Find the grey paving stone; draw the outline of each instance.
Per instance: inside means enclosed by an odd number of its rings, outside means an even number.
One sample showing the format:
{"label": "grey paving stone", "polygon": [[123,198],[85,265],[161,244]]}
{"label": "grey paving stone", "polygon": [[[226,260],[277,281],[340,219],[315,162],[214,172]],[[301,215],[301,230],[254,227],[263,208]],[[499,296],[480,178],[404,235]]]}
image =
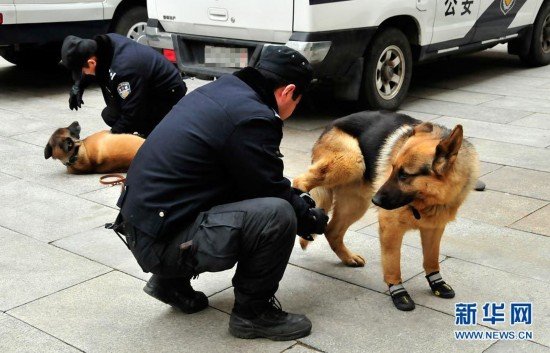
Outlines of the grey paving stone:
{"label": "grey paving stone", "polygon": [[3,173],[0,172],[0,186],[4,185],[20,180],[20,179],[7,174]]}
{"label": "grey paving stone", "polygon": [[500,142],[474,138],[469,138],[470,142],[474,145],[482,161],[536,170],[550,172],[550,150],[546,149]]}
{"label": "grey paving stone", "polygon": [[540,129],[492,123],[456,118],[443,117],[432,121],[434,122],[452,128],[460,123],[463,127],[465,136],[504,142],[512,144],[517,144],[538,147],[545,147],[550,145],[550,131]]}
{"label": "grey paving stone", "polygon": [[[536,280],[485,267],[455,259],[448,259],[443,262],[442,274],[446,282],[455,288],[456,295],[455,299],[447,300],[436,297],[432,294],[423,276],[417,276],[406,284],[407,289],[416,303],[453,315],[455,311],[455,303],[477,303],[477,323],[489,327],[509,331],[533,331],[533,341],[546,345],[550,345],[550,333],[547,328],[550,324],[550,303],[547,299],[547,287],[543,286]],[[511,326],[509,307],[512,302],[525,302],[532,303],[532,325],[518,324]],[[505,322],[493,325],[489,322],[483,322],[484,313],[482,308],[485,302],[505,303]]]}
{"label": "grey paving stone", "polygon": [[321,129],[325,127],[330,124],[333,120],[341,116],[337,116],[326,114],[312,114],[314,115],[299,113],[295,113],[291,118],[285,120],[284,124],[285,128],[290,128],[300,130],[309,131],[314,130]]}
{"label": "grey paving stone", "polygon": [[8,228],[45,242],[49,242],[77,233],[100,226],[115,219],[117,212],[113,209],[50,189],[25,181],[19,181],[0,186],[0,226]]}
{"label": "grey paving stone", "polygon": [[[145,281],[149,279],[151,274],[143,272],[139,266],[131,253],[113,231],[102,228],[98,228],[58,240],[52,244],[58,247],[105,265],[111,267]],[[196,279],[192,281],[193,287],[197,290],[203,291],[208,296],[232,286],[231,281],[234,274],[234,268],[232,270],[214,273],[203,273]]]}
{"label": "grey paving stone", "polygon": [[519,110],[532,112],[537,113],[550,113],[550,102],[546,99],[529,98],[521,97],[507,97],[503,98],[497,99],[490,102],[484,103],[480,106],[488,107],[492,107],[500,109],[504,108],[509,109]]}
{"label": "grey paving stone", "polygon": [[550,237],[550,206],[548,205],[533,213],[511,225],[510,227],[521,230],[541,234]]}
{"label": "grey paving stone", "polygon": [[550,352],[550,348],[539,344],[528,341],[510,341],[502,340],[497,342],[483,353],[546,353]]}
{"label": "grey paving stone", "polygon": [[297,344],[288,349],[283,352],[286,353],[309,353],[320,352],[320,351],[311,347],[306,346],[299,343],[297,343]]}
{"label": "grey paving stone", "polygon": [[[362,286],[379,292],[383,292],[387,290],[387,286],[383,281],[379,239],[356,232],[348,231],[344,239],[346,244],[351,251],[363,256],[366,261],[365,267],[354,268],[345,266],[331,249],[324,236],[318,236],[314,242],[310,243],[305,251],[301,249],[297,240],[289,263],[335,278]],[[403,246],[402,251],[401,267],[403,282],[422,272],[423,274],[422,261],[422,254],[421,250],[408,246]],[[443,260],[444,256],[439,259]]]}
{"label": "grey paving stone", "polygon": [[475,120],[499,123],[506,123],[525,117],[531,113],[524,111],[498,108],[474,106],[463,104],[426,99],[419,99],[401,105],[401,108],[406,110],[415,111],[461,118]]}
{"label": "grey paving stone", "polygon": [[499,164],[495,164],[486,162],[480,162],[479,167],[479,175],[482,176],[483,176],[490,173],[503,167],[503,166]]}
{"label": "grey paving stone", "polygon": [[186,315],[142,293],[143,282],[132,277],[117,272],[113,272],[10,311],[10,314],[86,352],[136,352],[136,349],[143,352],[253,352],[257,351],[270,352],[280,352],[294,344],[294,342],[275,342],[264,340],[242,340],[233,338],[228,332],[229,315],[213,309],[208,309],[192,315]]}
{"label": "grey paving stone", "polygon": [[[546,237],[517,230],[500,227],[469,219],[459,218],[454,222],[448,224],[441,243],[441,253],[448,256],[480,264],[486,266],[523,276],[550,283],[550,272],[546,269],[550,268],[550,260],[547,255],[550,246]],[[421,248],[419,237],[404,237],[404,244]],[[377,227],[370,226],[359,231],[373,235],[377,235]]]}
{"label": "grey paving stone", "polygon": [[472,105],[476,105],[494,100],[503,97],[499,95],[478,93],[469,92],[464,90],[421,87],[417,87],[410,91],[409,95],[415,97],[434,100],[451,102]]}
{"label": "grey paving stone", "polygon": [[466,201],[462,206],[459,211],[460,216],[499,226],[507,226],[519,220],[547,204],[547,202],[530,198],[499,192],[488,190],[481,192],[472,192]]}
{"label": "grey paving stone", "polygon": [[0,165],[0,172],[19,177],[37,184],[41,185],[67,193],[75,195],[101,188],[102,186],[99,182],[99,175],[90,174],[88,175],[78,175],[68,174],[65,167],[60,162],[50,159],[44,160],[44,146],[34,146],[8,138],[4,138],[0,137],[0,159],[3,161]]}
{"label": "grey paving stone", "polygon": [[[311,335],[301,339],[299,341],[325,352],[402,352],[451,351],[460,349],[461,352],[481,352],[492,343],[482,341],[457,343],[453,337],[454,317],[427,308],[419,307],[414,311],[406,313],[396,310],[388,296],[355,286],[302,269],[290,266],[286,272],[277,295],[285,311],[306,314],[312,322],[313,326]],[[231,291],[226,291],[211,297],[211,305],[227,313],[231,308],[233,297]]]}
{"label": "grey paving stone", "polygon": [[300,151],[311,153],[311,150],[314,144],[323,131],[323,129],[311,130],[308,131],[289,128],[285,128],[283,132],[283,138],[280,146],[287,148],[291,148]]}
{"label": "grey paving stone", "polygon": [[0,310],[4,311],[58,291],[112,270],[111,269],[96,263],[25,236],[0,227],[0,242],[2,246],[2,256],[0,260],[0,293]]}
{"label": "grey paving stone", "polygon": [[355,231],[375,223],[378,221],[378,215],[376,207],[371,206],[367,211],[364,216],[349,227],[348,230],[353,231]]}
{"label": "grey paving stone", "polygon": [[529,197],[550,201],[550,173],[520,168],[506,166],[487,175],[482,178],[486,183],[488,189],[496,190]]}
{"label": "grey paving stone", "polygon": [[441,116],[439,115],[413,111],[405,110],[399,110],[396,112],[400,113],[405,114],[419,120],[426,121],[431,121]]}
{"label": "grey paving stone", "polygon": [[119,185],[115,185],[111,187],[102,187],[101,189],[88,192],[78,195],[78,197],[88,200],[113,208],[118,209],[116,205],[121,192],[121,189]]}
{"label": "grey paving stone", "polygon": [[295,177],[307,171],[311,163],[311,153],[297,150],[289,148],[282,146],[280,150],[283,155],[284,169],[284,175],[290,178]]}
{"label": "grey paving stone", "polygon": [[5,314],[0,313],[0,351],[3,353],[71,353],[80,351],[35,328]]}
{"label": "grey paving stone", "polygon": [[8,136],[16,134],[20,134],[26,132],[30,132],[42,129],[49,128],[53,127],[53,125],[41,120],[36,119],[25,116],[23,114],[7,110],[0,108],[0,136]]}
{"label": "grey paving stone", "polygon": [[509,124],[513,125],[529,127],[540,129],[550,130],[550,114],[535,113],[524,118],[512,122]]}

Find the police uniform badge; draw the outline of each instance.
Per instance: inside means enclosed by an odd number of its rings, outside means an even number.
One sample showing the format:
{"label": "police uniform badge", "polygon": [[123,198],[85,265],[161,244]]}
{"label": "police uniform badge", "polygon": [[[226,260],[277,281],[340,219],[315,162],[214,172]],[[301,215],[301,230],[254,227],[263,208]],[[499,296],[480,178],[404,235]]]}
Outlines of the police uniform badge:
{"label": "police uniform badge", "polygon": [[503,14],[506,15],[507,15],[514,5],[516,1],[517,0],[501,0],[500,4],[500,8]]}
{"label": "police uniform badge", "polygon": [[122,82],[118,84],[117,89],[119,95],[122,99],[126,99],[131,92],[131,88],[129,82]]}

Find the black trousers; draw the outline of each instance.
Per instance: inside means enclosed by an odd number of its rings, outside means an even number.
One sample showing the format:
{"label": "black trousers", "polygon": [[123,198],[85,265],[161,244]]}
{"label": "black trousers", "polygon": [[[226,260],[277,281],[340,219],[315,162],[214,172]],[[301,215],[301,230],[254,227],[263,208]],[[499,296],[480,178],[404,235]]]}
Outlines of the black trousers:
{"label": "black trousers", "polygon": [[[217,206],[199,215],[196,220],[169,239],[145,244],[149,236],[130,226],[135,234],[137,247],[130,247],[143,269],[166,278],[180,278],[188,279],[193,275],[205,272],[215,272],[230,269],[237,263],[237,269],[232,281],[234,287],[236,307],[258,300],[265,300],[274,295],[286,269],[296,236],[296,218],[294,210],[287,201],[277,198],[259,198]],[[160,262],[151,269],[143,267],[153,263],[146,258],[149,252],[149,257],[157,256]],[[192,241],[192,246],[182,249],[181,245]]]}
{"label": "black trousers", "polygon": [[[182,85],[173,88],[167,93],[159,97],[147,99],[147,102],[143,104],[145,111],[142,117],[134,117],[135,121],[132,127],[132,131],[125,131],[129,133],[139,132],[138,133],[146,138],[156,126],[168,113],[174,105],[178,103],[180,99],[184,97],[187,91],[187,87],[182,80]],[[116,124],[116,123],[120,117],[120,110],[116,105],[108,103],[101,113],[102,118],[107,125],[111,127]]]}

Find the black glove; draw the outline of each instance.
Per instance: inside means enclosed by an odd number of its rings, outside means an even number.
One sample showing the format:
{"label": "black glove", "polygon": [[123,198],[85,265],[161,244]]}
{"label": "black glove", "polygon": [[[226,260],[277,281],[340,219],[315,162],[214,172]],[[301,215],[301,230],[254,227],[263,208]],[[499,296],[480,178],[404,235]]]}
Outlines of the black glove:
{"label": "black glove", "polygon": [[308,204],[310,208],[315,208],[316,206],[316,204],[314,200],[309,193],[296,188],[292,188],[294,193],[302,198]]}
{"label": "black glove", "polygon": [[303,238],[310,241],[313,240],[312,234],[322,234],[325,232],[326,228],[329,218],[326,214],[323,209],[319,208],[310,208],[305,215],[301,217],[298,221],[298,225],[297,234]]}
{"label": "black glove", "polygon": [[79,82],[76,82],[72,87],[70,92],[69,105],[70,109],[73,110],[73,109],[77,111],[81,106],[84,103],[82,99],[83,94],[84,90],[81,86]]}

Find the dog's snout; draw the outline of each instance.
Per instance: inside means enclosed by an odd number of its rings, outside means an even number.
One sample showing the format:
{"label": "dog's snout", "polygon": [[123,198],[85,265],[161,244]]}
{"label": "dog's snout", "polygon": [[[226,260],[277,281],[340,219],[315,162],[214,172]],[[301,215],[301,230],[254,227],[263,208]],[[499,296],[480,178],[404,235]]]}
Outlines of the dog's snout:
{"label": "dog's snout", "polygon": [[383,199],[383,197],[381,193],[376,193],[372,198],[372,203],[377,206],[382,207]]}

